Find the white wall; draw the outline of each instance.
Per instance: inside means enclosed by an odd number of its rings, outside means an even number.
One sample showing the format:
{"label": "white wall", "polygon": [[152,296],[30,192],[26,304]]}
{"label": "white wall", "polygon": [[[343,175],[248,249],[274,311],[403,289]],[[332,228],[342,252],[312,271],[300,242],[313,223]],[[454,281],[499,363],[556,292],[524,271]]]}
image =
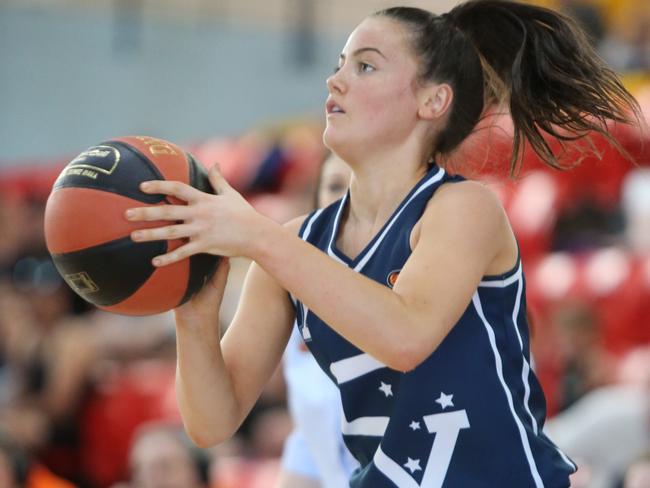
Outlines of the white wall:
{"label": "white wall", "polygon": [[320,117],[326,96],[325,79],[335,64],[347,33],[322,35],[316,40],[314,64],[300,67],[295,63],[296,41],[292,35],[271,27],[235,26],[216,17],[173,20],[153,16],[117,17],[108,10],[53,9],[36,5],[28,6],[0,2],[0,165],[35,158],[54,158],[76,153],[88,146],[118,135],[146,133],[180,142],[239,133],[268,122],[296,115]]}

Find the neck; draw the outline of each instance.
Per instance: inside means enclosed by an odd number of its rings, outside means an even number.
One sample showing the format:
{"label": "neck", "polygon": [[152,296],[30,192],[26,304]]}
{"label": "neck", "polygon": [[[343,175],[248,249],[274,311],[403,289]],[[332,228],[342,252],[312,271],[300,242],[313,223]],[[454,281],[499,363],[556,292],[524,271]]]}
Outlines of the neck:
{"label": "neck", "polygon": [[349,163],[353,170],[353,174],[350,185],[350,202],[348,216],[349,221],[356,222],[378,227],[384,223],[390,216],[416,183],[423,177],[427,170],[427,166],[423,164],[419,152],[396,151],[392,153],[384,151],[381,155],[377,154]]}

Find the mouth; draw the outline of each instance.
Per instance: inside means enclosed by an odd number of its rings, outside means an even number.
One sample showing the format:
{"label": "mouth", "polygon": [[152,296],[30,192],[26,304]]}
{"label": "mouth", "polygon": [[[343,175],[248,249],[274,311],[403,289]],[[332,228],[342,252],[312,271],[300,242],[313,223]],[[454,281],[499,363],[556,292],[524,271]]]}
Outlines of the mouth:
{"label": "mouth", "polygon": [[326,106],[326,113],[327,115],[338,114],[345,114],[345,112],[335,101],[331,99],[327,101]]}

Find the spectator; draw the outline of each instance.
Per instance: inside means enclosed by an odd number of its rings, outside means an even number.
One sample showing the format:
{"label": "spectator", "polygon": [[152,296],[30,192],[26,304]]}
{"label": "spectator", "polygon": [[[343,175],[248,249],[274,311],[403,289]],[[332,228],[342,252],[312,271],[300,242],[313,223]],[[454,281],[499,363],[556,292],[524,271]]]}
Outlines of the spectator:
{"label": "spectator", "polygon": [[153,423],[142,427],[136,434],[130,450],[129,460],[131,476],[130,482],[117,484],[113,488],[207,488],[208,457],[201,450],[194,448],[184,434],[181,426],[158,424]]}

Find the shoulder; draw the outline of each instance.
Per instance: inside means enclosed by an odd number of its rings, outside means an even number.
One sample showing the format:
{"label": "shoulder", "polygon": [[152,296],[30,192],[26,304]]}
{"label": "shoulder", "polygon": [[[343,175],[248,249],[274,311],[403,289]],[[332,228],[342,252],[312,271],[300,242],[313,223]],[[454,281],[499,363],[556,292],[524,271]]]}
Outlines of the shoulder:
{"label": "shoulder", "polygon": [[283,224],[283,228],[284,227],[289,230],[294,234],[298,234],[301,228],[311,214],[305,214],[298,217],[292,219]]}
{"label": "shoulder", "polygon": [[412,237],[412,248],[425,236],[429,236],[428,240],[432,239],[439,240],[448,237],[454,239],[471,240],[488,248],[492,247],[499,248],[502,240],[509,232],[509,226],[505,212],[496,194],[480,182],[472,181],[463,181],[443,184],[435,193],[428,203],[417,227],[417,231]]}
{"label": "shoulder", "polygon": [[479,208],[486,211],[495,211],[502,212],[502,206],[496,194],[485,185],[479,182],[470,180],[465,180],[458,182],[452,182],[441,185],[434,195],[430,202],[429,206],[437,206],[443,208],[452,207],[456,209],[462,209],[466,210]]}
{"label": "shoulder", "polygon": [[435,193],[427,205],[423,216],[422,223],[453,220],[462,225],[472,225],[478,222],[488,225],[500,226],[506,223],[507,219],[502,205],[496,194],[485,185],[475,181],[467,181],[443,184]]}

